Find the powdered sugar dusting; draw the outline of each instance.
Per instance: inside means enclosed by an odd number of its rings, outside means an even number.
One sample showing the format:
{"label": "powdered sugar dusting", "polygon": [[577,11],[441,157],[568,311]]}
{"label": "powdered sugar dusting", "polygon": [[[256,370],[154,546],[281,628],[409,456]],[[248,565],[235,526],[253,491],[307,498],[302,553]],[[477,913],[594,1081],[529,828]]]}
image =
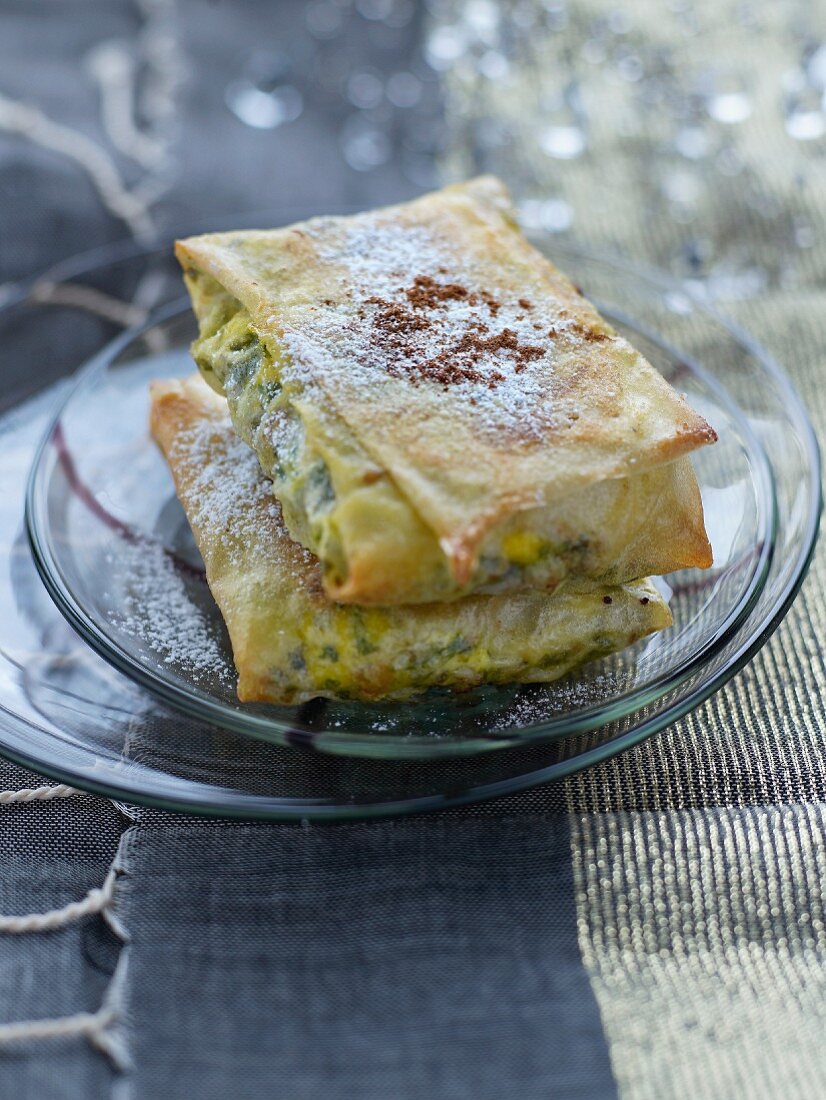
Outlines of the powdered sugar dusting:
{"label": "powdered sugar dusting", "polygon": [[273,447],[281,462],[289,463],[293,457],[298,455],[303,441],[304,431],[300,418],[294,409],[287,405],[278,405],[269,409],[265,416],[266,428]]}
{"label": "powdered sugar dusting", "polygon": [[197,605],[169,554],[159,543],[146,539],[118,544],[117,568],[128,574],[128,591],[123,604],[125,612],[118,625],[143,641],[166,663],[196,674],[228,677],[229,669],[217,633]]}
{"label": "powdered sugar dusting", "polygon": [[188,473],[186,490],[187,508],[193,528],[206,530],[211,536],[219,538],[234,564],[240,564],[243,547],[259,540],[261,519],[267,515],[272,521],[278,518],[278,507],[271,493],[271,484],[264,476],[255,454],[236,434],[227,414],[219,418],[203,418],[177,435],[174,445],[175,456],[184,463]]}
{"label": "powdered sugar dusting", "polygon": [[348,276],[362,297],[390,292],[402,281],[420,269],[431,272],[444,265],[447,258],[428,231],[420,226],[402,227],[395,223],[366,220],[353,220],[341,235],[331,241],[323,234],[319,255],[323,261],[334,264],[346,264]]}
{"label": "powdered sugar dusting", "polygon": [[472,257],[458,257],[424,227],[358,219],[336,234],[330,234],[325,222],[310,231],[317,235],[320,258],[344,272],[348,295],[347,302],[323,301],[303,313],[300,325],[287,328],[283,338],[299,376],[307,382],[337,365],[364,393],[387,375],[408,382],[412,391],[419,387],[450,389],[453,398],[469,408],[475,424],[488,432],[544,435],[547,429],[562,427],[578,415],[562,401],[548,402],[555,356],[561,343],[594,337],[561,308],[549,316],[546,301],[542,308],[498,285],[484,284]]}
{"label": "powdered sugar dusting", "polygon": [[491,732],[497,732],[536,725],[558,716],[597,705],[617,696],[626,685],[624,679],[611,671],[583,676],[568,676],[550,685],[541,687],[517,696],[489,727]]}
{"label": "powdered sugar dusting", "polygon": [[204,418],[178,434],[174,442],[175,456],[187,468],[186,507],[191,525],[207,537],[219,542],[223,552],[234,567],[242,569],[252,556],[266,557],[282,571],[290,569],[296,582],[315,590],[320,586],[317,561],[310,552],[291,539],[286,532],[279,503],[272,494],[272,483],[263,473],[256,455],[236,433],[227,413],[220,417]]}

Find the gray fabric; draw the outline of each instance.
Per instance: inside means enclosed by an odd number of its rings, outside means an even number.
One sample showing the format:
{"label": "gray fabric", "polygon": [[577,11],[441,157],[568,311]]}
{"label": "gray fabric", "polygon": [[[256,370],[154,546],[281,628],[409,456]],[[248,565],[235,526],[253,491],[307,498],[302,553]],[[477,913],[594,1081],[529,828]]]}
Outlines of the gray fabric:
{"label": "gray fabric", "polygon": [[131,933],[128,1011],[134,1027],[135,1095],[158,1096],[172,1079],[179,1096],[225,1097],[232,1065],[232,1095],[254,1097],[282,1088],[294,1100],[321,1096],[373,1100],[442,1097],[451,1100],[498,1100],[560,1096],[599,1100],[616,1095],[597,1010],[579,955],[567,819],[487,822],[400,822],[380,828],[360,824],[327,829],[241,826],[213,829],[164,821],[132,829],[124,849],[117,907]]}

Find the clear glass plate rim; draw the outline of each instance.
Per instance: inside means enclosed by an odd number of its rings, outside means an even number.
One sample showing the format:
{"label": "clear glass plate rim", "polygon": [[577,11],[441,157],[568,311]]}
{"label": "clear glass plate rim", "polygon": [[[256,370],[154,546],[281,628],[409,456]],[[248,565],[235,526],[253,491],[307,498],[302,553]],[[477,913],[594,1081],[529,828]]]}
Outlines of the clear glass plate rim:
{"label": "clear glass plate rim", "polygon": [[[664,673],[651,683],[602,703],[581,709],[574,715],[487,734],[481,732],[465,739],[439,741],[424,738],[384,739],[379,734],[313,729],[319,750],[378,756],[377,748],[387,747],[386,757],[442,758],[534,744],[579,734],[634,713],[682,684],[733,636],[756,602],[766,578],[776,535],[777,505],[770,465],[760,442],[752,435],[750,443],[762,460],[762,469],[768,472],[769,525],[759,559],[746,590],[717,632],[683,666]],[[134,662],[128,653],[98,627],[75,597],[40,535],[42,505],[38,493],[38,475],[42,472],[43,461],[63,412],[78,389],[97,373],[103,373],[119,353],[148,329],[189,311],[189,301],[183,297],[154,312],[143,324],[130,328],[108,344],[80,370],[68,391],[64,393],[36,452],[27,485],[25,511],[27,531],[36,566],[52,599],[73,627],[95,651],[118,670],[181,712],[238,733],[272,740],[272,734],[292,734],[303,727],[269,717],[232,711],[207,696],[181,690]],[[733,412],[738,408],[720,384],[713,383]]]}

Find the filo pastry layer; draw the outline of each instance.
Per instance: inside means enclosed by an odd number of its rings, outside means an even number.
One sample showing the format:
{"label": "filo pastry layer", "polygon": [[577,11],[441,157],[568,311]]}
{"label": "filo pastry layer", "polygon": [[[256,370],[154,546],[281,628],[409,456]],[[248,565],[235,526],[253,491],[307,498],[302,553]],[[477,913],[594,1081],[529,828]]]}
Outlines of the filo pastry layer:
{"label": "filo pastry layer", "polygon": [[498,181],[484,177],[404,204],[356,216],[318,218],[288,228],[206,235],[178,242],[177,249],[200,328],[193,355],[205,379],[228,399],[233,422],[272,479],[289,531],[321,560],[324,589],[333,600],[363,604],[414,603],[535,587],[551,590],[567,576],[617,582],[712,563],[700,496],[688,453],[716,438],[711,428],[518,230],[506,191]]}

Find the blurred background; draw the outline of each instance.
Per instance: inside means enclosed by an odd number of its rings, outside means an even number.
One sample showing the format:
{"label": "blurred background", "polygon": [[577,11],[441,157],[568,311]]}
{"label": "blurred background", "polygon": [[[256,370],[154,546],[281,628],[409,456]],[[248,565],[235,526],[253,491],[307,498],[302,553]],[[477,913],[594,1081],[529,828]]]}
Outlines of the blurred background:
{"label": "blurred background", "polygon": [[27,279],[64,257],[127,237],[149,246],[186,231],[404,199],[439,182],[489,170],[504,175],[519,200],[525,224],[632,254],[692,279],[715,299],[741,300],[822,277],[822,201],[826,188],[826,4],[809,0],[500,0],[0,0],[0,285]]}

